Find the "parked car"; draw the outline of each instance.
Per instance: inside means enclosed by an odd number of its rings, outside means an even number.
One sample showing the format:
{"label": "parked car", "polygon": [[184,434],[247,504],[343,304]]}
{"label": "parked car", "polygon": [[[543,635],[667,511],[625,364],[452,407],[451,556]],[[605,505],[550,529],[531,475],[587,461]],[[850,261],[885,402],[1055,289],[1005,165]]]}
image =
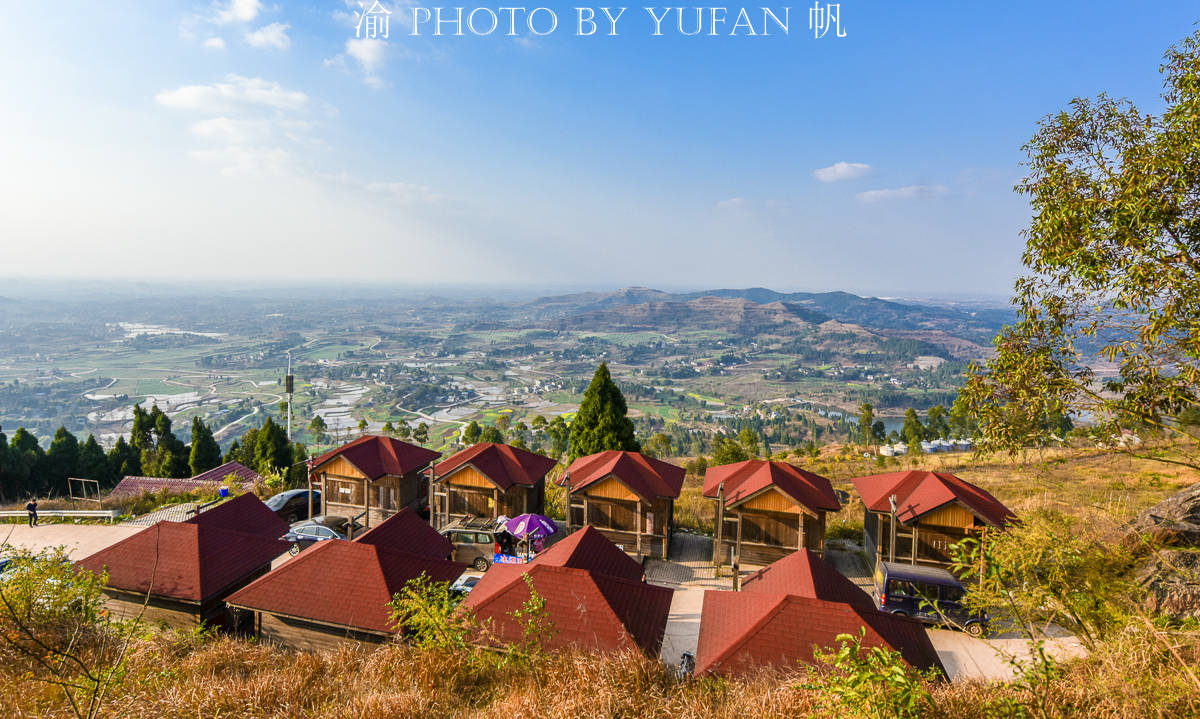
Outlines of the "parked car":
{"label": "parked car", "polygon": [[497,526],[494,520],[477,519],[455,522],[439,531],[442,535],[447,537],[454,546],[453,560],[469,564],[477,571],[486,571],[491,564],[496,554],[512,554],[514,539],[507,531]]}
{"label": "parked car", "polygon": [[961,602],[966,590],[962,583],[945,569],[888,562],[879,562],[874,577],[873,597],[880,610],[899,615],[911,617],[927,624],[956,626],[963,629],[973,637],[982,636],[987,629],[988,615],[970,612]]}
{"label": "parked car", "polygon": [[[268,508],[275,512],[278,516],[291,524],[303,519],[309,518],[309,489],[294,489],[281,492],[267,499],[265,503]],[[319,512],[321,508],[321,494],[319,490],[312,490],[312,507]]]}
{"label": "parked car", "polygon": [[450,591],[464,599],[472,590],[476,584],[480,581],[481,577],[477,576],[467,576],[465,575],[458,578],[450,587]]}
{"label": "parked car", "polygon": [[[334,539],[347,540],[345,530],[350,521],[346,517],[321,515],[308,520],[304,520],[294,523],[282,540],[293,543],[288,552],[294,556],[304,549],[318,542]],[[356,523],[356,529],[360,526]]]}

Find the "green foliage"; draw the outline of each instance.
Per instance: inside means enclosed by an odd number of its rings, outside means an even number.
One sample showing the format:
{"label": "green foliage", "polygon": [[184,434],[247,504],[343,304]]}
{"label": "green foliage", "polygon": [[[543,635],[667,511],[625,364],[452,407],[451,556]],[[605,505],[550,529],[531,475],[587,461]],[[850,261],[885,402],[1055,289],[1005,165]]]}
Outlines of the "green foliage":
{"label": "green foliage", "polygon": [[480,436],[480,441],[488,443],[503,443],[504,438],[500,430],[493,426],[489,426],[482,429]]}
{"label": "green foliage", "polygon": [[477,421],[473,420],[465,426],[462,434],[462,438],[465,444],[470,445],[478,443],[482,434],[482,430]]}
{"label": "green foliage", "polygon": [[707,462],[707,466],[719,466],[748,460],[750,457],[745,448],[741,443],[727,437],[717,436],[712,443],[712,457]]}
{"label": "green foliage", "polygon": [[966,579],[980,579],[971,585],[964,603],[973,609],[1006,616],[1033,640],[1041,637],[1040,627],[1052,622],[1072,632],[1089,646],[1112,635],[1127,623],[1128,613],[1141,592],[1129,576],[1133,561],[1131,553],[1120,545],[1107,543],[1095,536],[1081,520],[1055,511],[1043,509],[1032,511],[1002,532],[989,532],[985,541],[970,537],[951,547],[955,571]]}
{"label": "green foliage", "polygon": [[420,422],[412,433],[412,437],[415,442],[422,445],[426,444],[429,440],[429,426],[424,422]]}
{"label": "green foliage", "polygon": [[[1195,140],[1200,123],[1200,35],[1199,31],[1168,50],[1162,67],[1164,111],[1159,115],[1144,113],[1127,101],[1101,96],[1073,101],[1069,109],[1044,118],[1026,148],[1028,175],[1016,188],[1030,200],[1034,215],[1027,231],[1023,261],[1029,272],[1015,284],[1019,321],[996,337],[996,357],[970,370],[963,394],[965,405],[979,418],[983,450],[1015,451],[1030,444],[1040,444],[1061,431],[1063,417],[1072,412],[1089,412],[1109,437],[1125,429],[1149,428],[1177,440],[1183,460],[1145,452],[1132,443],[1122,445],[1130,453],[1200,469],[1199,427],[1174,420],[1200,403],[1200,332],[1196,331],[1196,307],[1200,305],[1200,153]],[[1117,366],[1117,377],[1101,382],[1089,365],[1097,355]]]}
{"label": "green foliage", "polygon": [[920,420],[915,409],[911,408],[906,409],[904,423],[900,432],[900,437],[911,447],[915,442],[919,447],[919,443],[925,439],[926,435],[926,429]]}
{"label": "green foliage", "polygon": [[737,440],[744,450],[747,457],[756,457],[760,454],[759,435],[752,429],[747,427],[740,430],[737,436]]}
{"label": "green foliage", "polygon": [[61,492],[66,488],[67,478],[73,474],[79,462],[79,446],[77,438],[64,427],[60,427],[55,434],[45,458],[43,481],[49,490]]}
{"label": "green foliage", "polygon": [[253,449],[254,453],[252,466],[258,471],[264,474],[275,474],[286,473],[292,462],[292,450],[287,438],[285,429],[268,417],[256,434]]}
{"label": "green foliage", "polygon": [[193,476],[197,475],[217,467],[221,464],[221,452],[210,428],[198,417],[193,417],[191,429],[191,441],[189,455],[189,468]]}
{"label": "green foliage", "polygon": [[111,488],[119,478],[114,470],[108,458],[93,436],[89,434],[88,438],[79,450],[79,459],[73,476],[97,481],[101,489]]}
{"label": "green foliage", "polygon": [[390,617],[394,626],[408,641],[423,648],[459,652],[468,652],[477,624],[469,612],[457,610],[460,598],[451,591],[449,583],[432,581],[425,573],[406,583],[390,602]]}
{"label": "green foliage", "polygon": [[926,683],[934,678],[934,673],[923,674],[906,664],[899,653],[883,647],[863,648],[862,643],[866,631],[860,628],[859,635],[841,634],[836,637],[841,647],[833,652],[815,650],[814,655],[825,667],[813,670],[809,678],[817,680],[811,686],[827,691],[839,700],[837,707],[830,707],[840,716],[852,715],[877,719],[916,719],[925,715],[933,706]]}
{"label": "green foliage", "polygon": [[574,459],[606,450],[620,450],[639,451],[640,446],[636,438],[633,424],[627,416],[627,405],[620,390],[612,379],[606,364],[602,363],[597,369],[592,380],[585,393],[578,412],[570,427],[570,459]]}
{"label": "green foliage", "polygon": [[122,435],[108,452],[107,458],[117,480],[125,476],[141,476],[142,472],[139,451],[128,443]]}
{"label": "green foliage", "polygon": [[134,425],[131,435],[131,444],[141,452],[140,459],[142,471],[148,476],[177,478],[190,476],[188,464],[189,454],[186,447],[172,432],[172,422],[167,415],[154,405],[148,414],[137,405],[134,409]]}
{"label": "green foliage", "polygon": [[650,456],[659,458],[672,456],[672,440],[671,436],[664,433],[656,433],[649,438],[644,445],[642,451]]}

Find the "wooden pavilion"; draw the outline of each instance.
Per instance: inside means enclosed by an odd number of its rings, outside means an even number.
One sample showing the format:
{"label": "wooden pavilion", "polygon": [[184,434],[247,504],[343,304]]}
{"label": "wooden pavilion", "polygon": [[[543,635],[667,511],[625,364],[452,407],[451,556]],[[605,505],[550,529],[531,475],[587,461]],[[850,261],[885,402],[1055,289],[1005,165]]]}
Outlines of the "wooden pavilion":
{"label": "wooden pavilion", "polygon": [[360,524],[369,527],[406,508],[422,509],[427,497],[427,470],[438,457],[439,453],[389,437],[368,435],[325,453],[313,460],[310,475],[310,488],[319,488],[324,506],[320,514],[344,516],[356,520],[361,519]]}
{"label": "wooden pavilion", "polygon": [[527,513],[544,514],[545,475],[556,465],[556,461],[538,454],[503,444],[478,443],[436,464],[429,488],[429,503],[433,527],[439,530],[457,519],[513,517]]}

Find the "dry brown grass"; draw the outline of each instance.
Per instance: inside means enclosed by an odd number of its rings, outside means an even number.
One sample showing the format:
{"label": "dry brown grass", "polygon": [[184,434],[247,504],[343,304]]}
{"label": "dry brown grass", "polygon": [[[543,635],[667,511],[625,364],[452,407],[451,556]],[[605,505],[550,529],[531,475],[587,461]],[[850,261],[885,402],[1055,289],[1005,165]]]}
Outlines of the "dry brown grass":
{"label": "dry brown grass", "polygon": [[[583,653],[559,654],[514,667],[488,667],[440,652],[390,644],[373,651],[348,649],[318,654],[292,653],[238,639],[203,639],[166,633],[140,640],[131,653],[127,675],[108,701],[105,717],[177,717],[326,718],[419,717],[498,719],[524,715],[566,719],[680,717],[715,719],[827,716],[850,716],[820,681],[806,680],[801,674],[761,676],[746,680],[676,681],[661,663],[633,654],[602,657]],[[1198,716],[1200,695],[1166,650],[1142,632],[1132,632],[1098,651],[1094,658],[1074,663],[1047,690],[1054,717],[1080,716],[1105,718]],[[949,719],[982,719],[999,715],[999,701],[1029,702],[1030,695],[1018,686],[938,682],[928,685],[932,700],[924,715]],[[69,715],[57,687],[23,681],[0,666],[0,715],[11,717],[61,717]],[[1171,638],[1183,660],[1200,664],[1200,637],[1178,633]]]}

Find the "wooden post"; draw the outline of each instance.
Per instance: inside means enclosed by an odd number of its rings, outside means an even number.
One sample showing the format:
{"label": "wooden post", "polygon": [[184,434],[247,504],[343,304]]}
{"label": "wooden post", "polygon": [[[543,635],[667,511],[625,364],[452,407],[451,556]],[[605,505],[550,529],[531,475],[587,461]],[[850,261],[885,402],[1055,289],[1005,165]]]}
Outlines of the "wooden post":
{"label": "wooden post", "polygon": [[306,462],[306,474],[308,493],[308,516],[310,519],[313,515],[313,485],[311,468],[311,462]]}
{"label": "wooden post", "polygon": [[741,548],[743,533],[743,512],[738,509],[737,520],[737,533],[735,549],[735,557],[734,561],[735,567],[740,565],[741,557]]}
{"label": "wooden post", "polygon": [[642,501],[639,499],[636,503],[635,520],[636,542],[636,550],[638,555],[640,556],[642,552],[642,524],[643,518]]}
{"label": "wooden post", "polygon": [[918,551],[918,531],[917,524],[914,523],[912,531],[911,559],[910,563],[915,565]]}
{"label": "wooden post", "polygon": [[493,506],[492,519],[497,519],[501,513],[499,489],[495,487],[493,489]]}
{"label": "wooden post", "polygon": [[722,481],[718,487],[718,504],[716,516],[716,523],[714,535],[714,553],[713,560],[718,569],[722,563],[723,555],[724,509],[724,484]]}
{"label": "wooden post", "polygon": [[805,548],[804,523],[804,515],[802,511],[798,514],[798,550],[801,550]]}
{"label": "wooden post", "polygon": [[432,462],[429,466],[429,474],[427,488],[427,502],[430,512],[431,522],[434,529],[440,529],[442,525],[440,513],[436,503],[435,484],[435,473]]}
{"label": "wooden post", "polygon": [[370,527],[369,505],[370,497],[370,480],[364,478],[363,482],[364,494],[364,527],[369,529]]}

